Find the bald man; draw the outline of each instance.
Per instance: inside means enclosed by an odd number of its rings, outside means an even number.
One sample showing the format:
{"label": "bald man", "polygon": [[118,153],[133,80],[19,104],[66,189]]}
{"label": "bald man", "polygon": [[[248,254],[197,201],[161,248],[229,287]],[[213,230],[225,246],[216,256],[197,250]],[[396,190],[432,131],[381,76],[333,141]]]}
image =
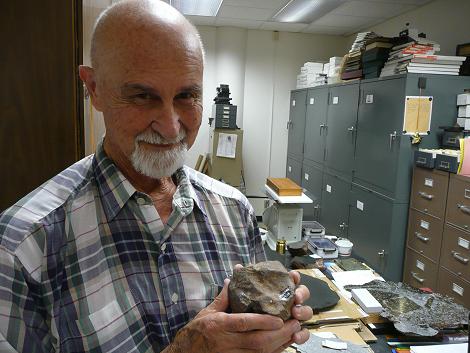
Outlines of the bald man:
{"label": "bald man", "polygon": [[[95,27],[92,43],[92,67],[80,66],[79,75],[86,85],[96,109],[103,112],[106,135],[94,154],[78,162],[38,188],[0,215],[0,352],[225,352],[280,352],[291,343],[304,343],[308,338],[308,332],[301,329],[299,321],[311,318],[312,310],[301,304],[310,294],[304,286],[298,287],[291,320],[285,321],[266,314],[228,314],[227,279],[237,264],[245,265],[265,259],[253,209],[241,193],[183,165],[186,151],[194,142],[201,122],[202,106],[203,51],[197,31],[176,10],[161,1],[121,1],[104,11]],[[299,275],[292,272],[295,282],[299,282]]]}

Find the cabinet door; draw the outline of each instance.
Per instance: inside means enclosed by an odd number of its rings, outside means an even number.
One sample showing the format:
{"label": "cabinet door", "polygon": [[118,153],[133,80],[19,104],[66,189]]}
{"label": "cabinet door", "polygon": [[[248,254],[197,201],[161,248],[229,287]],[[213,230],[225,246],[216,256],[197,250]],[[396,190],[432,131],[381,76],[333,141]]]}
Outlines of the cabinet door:
{"label": "cabinet door", "polygon": [[320,209],[322,192],[323,172],[322,167],[315,166],[311,165],[304,160],[302,168],[302,187],[307,190],[307,195],[314,200],[312,204],[303,205],[304,212],[303,215],[303,219],[307,221],[319,220],[319,213]]}
{"label": "cabinet door", "polygon": [[403,113],[405,97],[405,78],[387,80],[365,83],[361,85],[361,97],[359,106],[354,175],[358,179],[372,185],[374,189],[378,187],[379,192],[389,194],[393,197],[396,181],[399,149],[401,143],[409,143],[409,138],[405,136],[401,137],[403,126]]}
{"label": "cabinet door", "polygon": [[306,104],[307,90],[300,91],[291,91],[290,110],[288,125],[288,155],[295,158],[302,160],[303,156],[305,126]]}
{"label": "cabinet door", "polygon": [[354,244],[353,249],[354,255],[364,260],[373,268],[389,280],[400,281],[402,274],[403,258],[406,234],[406,225],[408,204],[395,204],[389,199],[372,191],[366,190],[353,184],[351,194],[351,204],[349,218],[349,238]]}
{"label": "cabinet door", "polygon": [[317,88],[309,90],[307,96],[307,106],[305,134],[304,158],[322,164],[324,160],[325,139],[327,126],[326,128],[328,100],[328,90],[327,86],[322,88]]}
{"label": "cabinet door", "polygon": [[348,236],[349,198],[351,183],[343,180],[334,175],[332,175],[325,173],[323,181],[322,200],[320,214],[320,222],[326,229],[326,233],[330,235],[335,235],[343,237]]}
{"label": "cabinet door", "polygon": [[302,170],[302,163],[294,159],[288,157],[287,160],[286,173],[286,177],[290,179],[299,185],[301,185],[302,178],[301,174]]}
{"label": "cabinet door", "polygon": [[356,131],[357,113],[357,108],[359,93],[359,84],[350,84],[348,85],[331,87],[329,91],[329,100],[327,120],[325,166],[331,171],[338,173],[348,178],[351,178],[353,165],[354,151]]}

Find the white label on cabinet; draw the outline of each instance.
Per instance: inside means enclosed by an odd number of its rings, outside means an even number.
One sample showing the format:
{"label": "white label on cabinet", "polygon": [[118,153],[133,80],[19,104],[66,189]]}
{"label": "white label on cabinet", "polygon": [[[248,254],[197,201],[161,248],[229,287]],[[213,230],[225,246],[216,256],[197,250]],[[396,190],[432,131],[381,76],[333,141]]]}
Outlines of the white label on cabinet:
{"label": "white label on cabinet", "polygon": [[313,105],[315,101],[315,98],[312,97],[312,99],[311,97],[309,101],[310,105]]}
{"label": "white label on cabinet", "polygon": [[334,96],[332,102],[332,104],[338,104],[339,102],[339,97],[338,96]]}
{"label": "white label on cabinet", "polygon": [[309,174],[305,173],[304,176],[305,180],[307,180],[308,182],[309,178]]}
{"label": "white label on cabinet", "polygon": [[364,203],[358,200],[357,199],[356,205],[357,209],[361,210],[362,212],[364,208]]}
{"label": "white label on cabinet", "polygon": [[463,296],[464,290],[463,288],[458,285],[454,283],[452,283],[452,288],[453,292],[457,293],[458,295]]}
{"label": "white label on cabinet", "polygon": [[365,103],[368,104],[372,104],[374,100],[374,98],[373,94],[367,94],[366,97]]}
{"label": "white label on cabinet", "polygon": [[328,185],[327,183],[326,187],[326,191],[330,193],[331,193],[332,189],[331,185]]}
{"label": "white label on cabinet", "polygon": [[420,222],[420,227],[424,229],[429,230],[430,226],[429,222],[422,220]]}
{"label": "white label on cabinet", "polygon": [[292,100],[292,106],[294,107],[296,105],[296,101],[294,100]]}
{"label": "white label on cabinet", "polygon": [[470,247],[470,242],[467,240],[463,238],[459,237],[458,240],[458,245],[463,248],[468,250]]}
{"label": "white label on cabinet", "polygon": [[424,263],[420,262],[422,261],[416,260],[416,267],[421,270],[424,271],[425,267]]}
{"label": "white label on cabinet", "polygon": [[289,173],[293,171],[292,170],[291,166],[288,166],[288,169]]}
{"label": "white label on cabinet", "polygon": [[433,179],[427,178],[425,178],[424,183],[424,185],[429,187],[433,187]]}

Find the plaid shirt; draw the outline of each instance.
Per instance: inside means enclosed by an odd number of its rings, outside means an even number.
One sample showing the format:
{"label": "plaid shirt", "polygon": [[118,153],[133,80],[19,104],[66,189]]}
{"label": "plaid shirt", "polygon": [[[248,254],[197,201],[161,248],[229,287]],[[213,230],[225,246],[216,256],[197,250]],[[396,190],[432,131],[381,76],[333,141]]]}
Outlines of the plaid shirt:
{"label": "plaid shirt", "polygon": [[173,199],[173,209],[167,224],[163,224],[149,196],[136,190],[107,156],[100,144],[95,155],[84,158],[38,188],[0,215],[0,352],[159,352],[170,343],[177,331],[213,300],[224,279],[230,275],[235,264],[254,263],[265,259],[253,210],[243,195],[235,189],[184,166],[176,172],[177,190]]}

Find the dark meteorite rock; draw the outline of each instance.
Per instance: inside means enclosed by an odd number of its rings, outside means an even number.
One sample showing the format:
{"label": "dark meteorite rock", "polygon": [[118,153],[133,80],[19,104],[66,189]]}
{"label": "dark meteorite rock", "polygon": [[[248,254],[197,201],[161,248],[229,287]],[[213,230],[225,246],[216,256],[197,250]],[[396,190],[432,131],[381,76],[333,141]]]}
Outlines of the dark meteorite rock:
{"label": "dark meteorite rock", "polygon": [[229,285],[229,297],[231,309],[233,313],[254,313],[267,314],[279,317],[284,320],[290,319],[291,313],[291,309],[294,303],[295,284],[282,264],[277,261],[266,261],[254,265],[250,265],[234,271],[233,276]]}
{"label": "dark meteorite rock", "polygon": [[293,257],[298,256],[303,256],[307,255],[309,251],[308,250],[307,242],[303,240],[297,242],[291,243],[287,245],[287,248],[289,252]]}

